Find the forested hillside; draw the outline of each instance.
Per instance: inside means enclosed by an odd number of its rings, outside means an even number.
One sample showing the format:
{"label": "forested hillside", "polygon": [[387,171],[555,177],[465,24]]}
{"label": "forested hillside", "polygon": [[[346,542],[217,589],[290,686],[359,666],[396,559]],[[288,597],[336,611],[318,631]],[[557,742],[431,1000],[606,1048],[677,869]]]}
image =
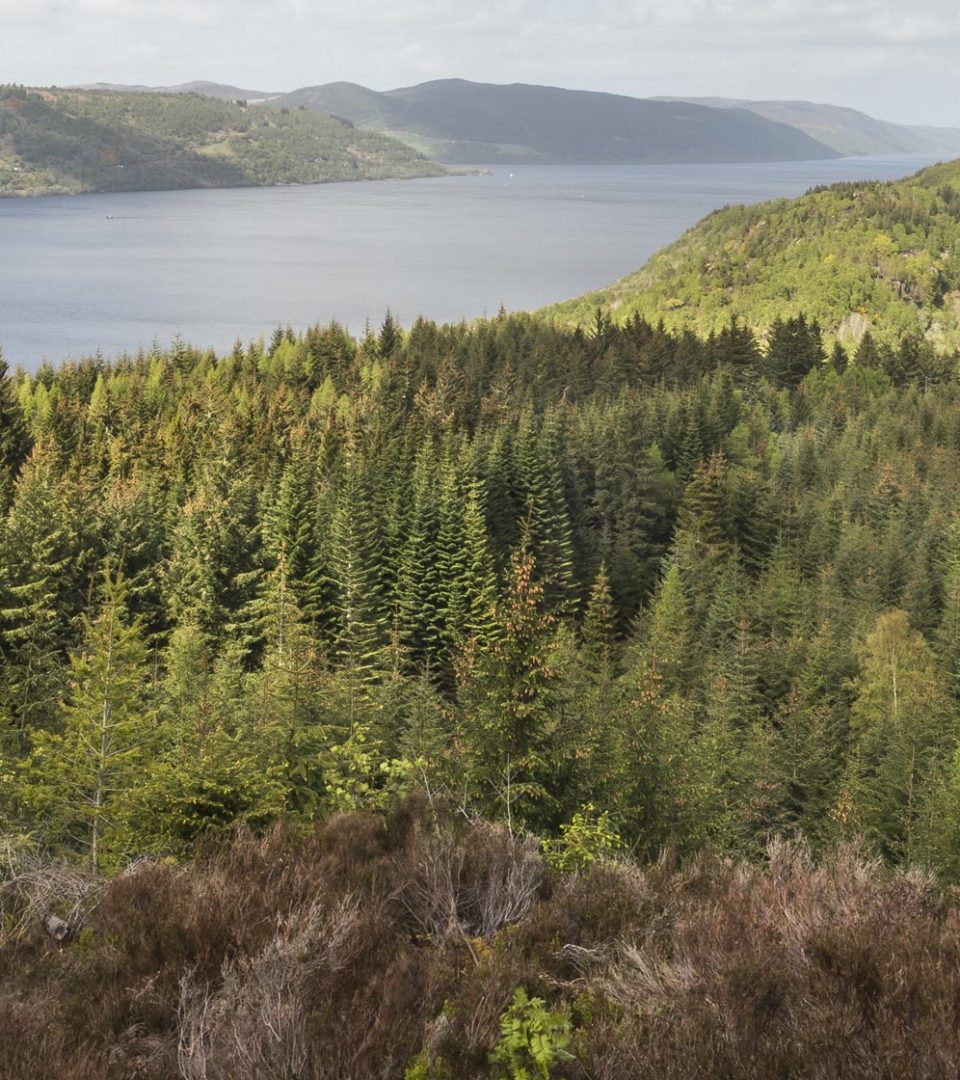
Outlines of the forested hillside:
{"label": "forested hillside", "polygon": [[331,113],[405,141],[436,160],[454,163],[593,163],[602,164],[812,160],[836,157],[840,154],[795,128],[740,109],[715,109],[695,104],[640,99],[619,95],[516,83],[508,85],[477,83],[461,79],[443,79],[384,92],[345,82],[302,88],[276,98],[273,104]]}
{"label": "forested hillside", "polygon": [[252,186],[437,175],[444,171],[401,143],[373,132],[359,131],[341,120],[297,110],[277,110],[192,94],[155,94],[0,87],[0,196],[203,187]]}
{"label": "forested hillside", "polygon": [[[861,831],[889,861],[922,860],[955,875],[956,719],[960,537],[955,507],[959,479],[956,366],[913,338],[890,350],[868,341],[849,364],[841,349],[824,365],[818,328],[802,319],[781,324],[765,357],[738,324],[708,341],[656,331],[642,320],[567,334],[521,316],[465,328],[419,323],[405,337],[389,319],[380,333],[357,343],[334,325],[218,358],[183,347],[108,364],[92,361],[5,380],[0,595],[3,735],[11,821],[110,868],[134,853],[186,854],[207,830],[380,804],[419,784],[550,836],[590,804],[630,846],[653,855],[668,843],[688,852],[708,842],[745,854],[760,850],[769,832],[801,830],[818,847]],[[102,694],[110,704],[109,753],[90,750]]]}
{"label": "forested hillside", "polygon": [[[1,1076],[149,1077],[374,1076],[569,1076],[808,1075],[796,1063],[827,1060],[838,1077],[908,1059],[941,1076],[956,1064],[956,914],[922,866],[947,883],[960,881],[960,386],[956,363],[916,337],[824,353],[819,326],[803,317],[780,321],[765,350],[735,321],[709,339],[596,317],[589,331],[564,331],[529,316],[503,317],[471,326],[384,325],[358,342],[334,324],[214,356],[181,345],[108,363],[97,359],[0,377],[0,819],[3,859],[0,1001]],[[772,836],[802,838],[821,868],[800,848],[768,847]],[[733,867],[726,855],[768,868]]]}
{"label": "forested hillside", "polygon": [[960,386],[956,362],[916,336],[824,352],[820,326],[804,317],[778,321],[765,349],[736,321],[708,339],[596,316],[589,330],[564,331],[527,315],[402,332],[392,318],[358,342],[334,324],[214,356],[183,345],[108,362],[97,359],[0,377],[0,905],[2,1076],[148,1077],[375,1076],[583,1076],[800,1075],[789,1063],[829,1060],[837,1077],[907,1058],[942,1076],[956,1063],[956,915],[935,882],[960,882]]}
{"label": "forested hillside", "polygon": [[234,102],[240,99],[257,102],[280,96],[274,92],[244,88],[233,85],[203,80],[195,80],[189,82],[164,86],[149,86],[141,84],[94,83],[82,85],[74,89],[89,90],[106,90],[123,92],[195,94]]}
{"label": "forested hillside", "polygon": [[892,123],[877,119],[855,109],[827,104],[793,100],[779,101],[775,100],[757,101],[730,98],[696,97],[675,98],[665,97],[654,100],[683,100],[719,108],[744,108],[775,121],[795,127],[845,156],[892,155],[914,154],[953,157],[960,151],[960,129],[936,128]]}
{"label": "forested hillside", "polygon": [[855,343],[866,330],[893,343],[903,334],[920,333],[941,350],[960,345],[960,161],[928,168],[909,178],[894,182],[856,182],[815,189],[798,199],[720,209],[702,220],[679,240],[653,257],[643,269],[604,289],[549,309],[564,323],[588,322],[598,305],[619,321],[638,313],[654,321],[662,317],[668,327],[706,334],[720,329],[736,314],[762,335],[778,319],[804,315],[818,320],[828,336]]}

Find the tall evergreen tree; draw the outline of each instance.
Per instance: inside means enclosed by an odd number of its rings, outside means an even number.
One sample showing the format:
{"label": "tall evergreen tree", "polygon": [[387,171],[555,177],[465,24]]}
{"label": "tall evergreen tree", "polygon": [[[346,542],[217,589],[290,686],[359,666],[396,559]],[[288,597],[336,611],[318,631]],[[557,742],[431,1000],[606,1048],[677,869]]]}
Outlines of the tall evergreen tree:
{"label": "tall evergreen tree", "polygon": [[474,761],[473,776],[482,803],[529,826],[550,819],[549,779],[554,766],[552,740],[555,696],[558,684],[558,672],[554,662],[557,647],[554,617],[544,611],[543,588],[536,576],[535,562],[526,541],[512,555],[504,599],[497,611],[497,637],[488,655],[481,659],[477,690],[476,714],[466,729]]}
{"label": "tall evergreen tree", "polygon": [[126,612],[126,583],[108,569],[104,571],[101,611],[94,620],[85,618],[82,648],[70,655],[71,686],[60,707],[58,730],[33,732],[32,753],[23,772],[23,799],[45,818],[50,832],[85,854],[93,870],[99,870],[105,858],[123,853],[122,804],[140,780],[143,764],[149,760],[157,737],[153,710],[149,702],[150,672],[139,620],[130,620]]}
{"label": "tall evergreen tree", "polygon": [[880,616],[861,649],[861,673],[856,683],[856,697],[851,710],[851,725],[856,744],[850,762],[848,786],[856,821],[879,850],[892,859],[908,861],[914,856],[922,818],[946,754],[956,741],[955,715],[937,685],[932,652],[920,634],[910,628],[905,612],[891,611]]}
{"label": "tall evergreen tree", "polygon": [[7,364],[0,351],[0,515],[6,510],[12,496],[14,484],[20,469],[26,460],[31,447],[31,441],[21,407],[14,394]]}
{"label": "tall evergreen tree", "polygon": [[381,570],[382,551],[369,490],[359,464],[348,462],[337,502],[333,512],[330,533],[332,577],[337,591],[339,622],[335,651],[341,662],[359,671],[371,668],[377,652],[387,639],[388,619]]}

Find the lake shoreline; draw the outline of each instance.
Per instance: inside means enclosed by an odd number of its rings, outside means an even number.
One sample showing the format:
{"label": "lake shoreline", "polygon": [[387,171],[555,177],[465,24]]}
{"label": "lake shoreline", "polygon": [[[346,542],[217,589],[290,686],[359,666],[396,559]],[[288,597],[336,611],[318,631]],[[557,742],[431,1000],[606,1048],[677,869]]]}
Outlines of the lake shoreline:
{"label": "lake shoreline", "polygon": [[0,268],[0,345],[9,363],[33,370],[42,360],[135,353],[176,337],[219,352],[271,333],[278,324],[299,329],[336,320],[355,332],[379,323],[388,307],[408,327],[419,314],[442,323],[494,316],[498,310],[531,311],[602,286],[639,268],[653,252],[720,205],[796,195],[815,185],[853,179],[893,179],[917,170],[927,159],[844,159],[813,163],[658,166],[480,166],[449,184],[450,175],[375,182],[338,181],[318,184],[83,193],[0,199],[0,239],[6,256]]}

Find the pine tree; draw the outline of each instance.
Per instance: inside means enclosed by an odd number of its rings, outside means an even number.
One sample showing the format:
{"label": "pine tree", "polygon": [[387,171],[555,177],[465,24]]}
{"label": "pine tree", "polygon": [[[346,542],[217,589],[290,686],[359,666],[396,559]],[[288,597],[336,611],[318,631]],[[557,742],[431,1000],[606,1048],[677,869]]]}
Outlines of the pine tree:
{"label": "pine tree", "polygon": [[484,448],[480,479],[484,487],[484,506],[489,530],[490,550],[495,560],[497,571],[502,574],[508,560],[509,552],[519,543],[521,524],[527,509],[521,490],[521,484],[516,475],[517,469],[515,449],[516,432],[509,426],[497,424]]}
{"label": "pine tree", "polygon": [[668,694],[686,689],[692,675],[694,660],[694,634],[690,611],[690,604],[680,568],[676,562],[670,562],[649,613],[641,623],[644,654],[651,669]]}
{"label": "pine tree", "polygon": [[776,710],[777,737],[773,757],[773,781],[779,789],[781,823],[785,830],[796,829],[816,847],[822,849],[835,838],[835,825],[831,812],[838,805],[845,763],[849,750],[849,700],[852,684],[858,673],[848,633],[826,616],[815,629],[802,667]]}
{"label": "pine tree", "polygon": [[167,571],[167,593],[170,616],[175,625],[197,624],[216,647],[229,640],[238,643],[251,664],[256,660],[263,641],[263,631],[258,622],[256,601],[264,574],[263,540],[255,481],[247,470],[232,471],[228,463],[220,462],[216,474],[205,477],[200,491],[183,506],[174,534],[171,557]]}
{"label": "pine tree", "polygon": [[[756,653],[748,621],[741,616],[730,626],[714,625],[715,644],[706,666],[703,700],[704,721],[693,750],[700,781],[700,799],[697,813],[703,833],[725,850],[750,851],[755,832],[761,841],[772,822],[754,819],[760,808],[756,805],[757,783],[769,776],[769,770],[757,770],[755,756],[762,748],[763,730],[759,716]],[[725,619],[726,611],[720,619],[714,618],[716,625]]]}
{"label": "pine tree", "polygon": [[738,549],[743,566],[754,575],[759,574],[767,558],[774,539],[774,523],[770,485],[756,469],[739,469],[734,472],[730,486],[730,529]]}
{"label": "pine tree", "polygon": [[440,594],[439,605],[443,626],[443,640],[446,658],[449,662],[449,651],[457,640],[462,639],[467,606],[464,590],[464,580],[466,572],[466,558],[464,528],[465,497],[462,483],[449,448],[445,452],[439,465],[437,501],[437,574]]}
{"label": "pine tree", "polygon": [[222,505],[202,495],[188,500],[181,509],[172,537],[172,551],[167,570],[166,591],[170,618],[174,625],[198,627],[209,640],[214,641],[219,638],[225,617],[220,597],[216,561],[218,554],[217,520]]}
{"label": "pine tree", "polygon": [[734,556],[729,485],[725,457],[718,453],[700,465],[685,487],[678,514],[673,556],[680,564],[691,590],[697,611],[702,616],[710,602],[718,577]]}
{"label": "pine tree", "polygon": [[612,673],[616,625],[616,615],[613,603],[609,579],[605,565],[601,563],[589,595],[581,631],[583,655],[587,662],[587,670],[596,673]]}
{"label": "pine tree", "polygon": [[177,626],[166,651],[167,671],[160,687],[158,706],[163,743],[144,770],[142,780],[130,800],[130,830],[145,849],[188,856],[203,837],[233,829],[239,822],[261,830],[290,809],[289,761],[282,755],[282,740],[275,735],[280,726],[262,715],[264,699],[257,675],[244,671],[245,654],[238,644],[230,642],[218,657],[212,657],[204,633],[194,625]]}
{"label": "pine tree", "polygon": [[168,623],[162,579],[156,570],[165,557],[166,496],[157,478],[145,472],[130,477],[118,476],[108,481],[96,527],[103,550],[115,558],[128,586],[128,606],[132,614],[143,615],[146,633],[162,633]]}
{"label": "pine tree", "polygon": [[731,547],[731,529],[726,462],[722,454],[715,454],[706,462],[701,464],[685,488],[678,516],[678,528],[690,534],[708,555],[715,558],[729,554]]}
{"label": "pine tree", "polygon": [[15,643],[27,636],[32,637],[42,630],[49,638],[54,638],[68,616],[64,609],[64,594],[70,583],[70,525],[61,489],[56,477],[53,455],[46,447],[38,446],[17,485],[14,501],[3,525],[4,550],[0,554],[0,583],[4,603],[0,611],[0,625],[5,642]]}
{"label": "pine tree", "polygon": [[878,344],[872,333],[868,329],[860,341],[855,356],[855,363],[858,368],[869,370],[881,370],[885,365],[886,349]]}
{"label": "pine tree", "polygon": [[756,339],[750,328],[735,316],[712,339],[710,347],[717,364],[728,364],[735,370],[742,382],[748,380],[757,369],[761,359]]}
{"label": "pine tree", "polygon": [[941,576],[943,596],[938,624],[933,636],[939,667],[942,672],[947,692],[956,701],[960,702],[960,520],[954,518],[947,529],[943,545]]}
{"label": "pine tree", "polygon": [[667,472],[657,445],[645,450],[628,444],[623,447],[617,464],[618,488],[615,504],[612,508],[613,525],[608,554],[611,589],[618,609],[618,624],[622,630],[627,627],[642,603],[652,592],[659,574],[661,559],[669,540],[675,499],[673,478]]}
{"label": "pine tree", "polygon": [[451,750],[452,725],[448,706],[441,697],[429,672],[411,672],[412,664],[396,625],[388,644],[382,652],[379,666],[380,678],[370,687],[371,733],[385,761],[405,761],[415,765],[422,777],[425,773],[436,782],[443,782]]}

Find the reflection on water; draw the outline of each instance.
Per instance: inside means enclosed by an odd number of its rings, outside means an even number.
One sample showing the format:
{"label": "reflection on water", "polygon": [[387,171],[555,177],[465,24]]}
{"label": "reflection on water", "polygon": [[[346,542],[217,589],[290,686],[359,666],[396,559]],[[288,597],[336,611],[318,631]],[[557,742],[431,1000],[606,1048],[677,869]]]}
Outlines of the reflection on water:
{"label": "reflection on water", "polygon": [[87,355],[99,348],[107,355],[168,342],[178,333],[194,344],[222,349],[268,332],[279,323],[299,328],[336,318],[361,333],[367,321],[378,324],[388,306],[408,325],[418,314],[445,321],[539,306],[601,286],[639,267],[648,256],[712,209],[726,204],[799,194],[811,186],[840,180],[901,177],[928,163],[918,158],[864,158],[819,162],[676,166],[512,166],[469,177],[259,189],[109,194],[0,201],[0,344],[9,362],[34,367],[40,359]]}

